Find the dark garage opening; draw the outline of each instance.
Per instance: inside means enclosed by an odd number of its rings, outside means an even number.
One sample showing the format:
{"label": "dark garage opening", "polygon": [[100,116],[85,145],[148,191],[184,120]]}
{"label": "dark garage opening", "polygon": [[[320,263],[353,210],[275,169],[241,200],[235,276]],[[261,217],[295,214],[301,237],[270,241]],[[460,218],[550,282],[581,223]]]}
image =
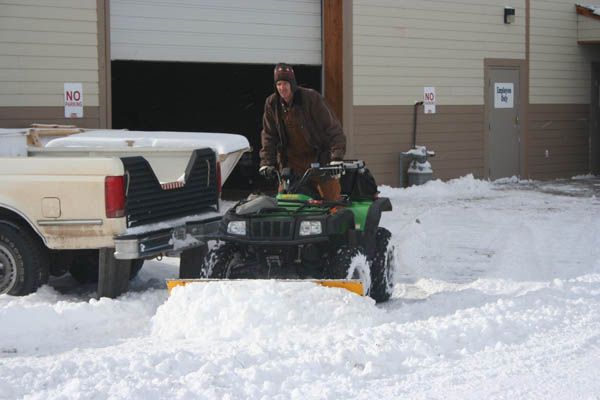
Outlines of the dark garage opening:
{"label": "dark garage opening", "polygon": [[[116,129],[155,131],[180,131],[238,133],[247,137],[254,151],[242,158],[224,185],[223,198],[241,196],[253,190],[272,187],[273,183],[264,182],[257,174],[264,102],[267,96],[273,92],[273,64],[244,64],[120,61],[113,61],[111,65],[112,71],[112,126]],[[321,91],[321,66],[294,66],[299,85],[312,88]]]}

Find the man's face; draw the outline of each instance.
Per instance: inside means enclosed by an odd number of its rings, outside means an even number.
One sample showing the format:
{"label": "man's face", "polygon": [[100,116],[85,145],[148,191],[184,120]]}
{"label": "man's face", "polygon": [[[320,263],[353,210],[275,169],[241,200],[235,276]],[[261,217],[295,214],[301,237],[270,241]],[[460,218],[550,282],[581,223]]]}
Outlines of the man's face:
{"label": "man's face", "polygon": [[292,98],[293,92],[292,94],[291,85],[288,81],[281,80],[276,83],[277,90],[279,94],[285,101],[289,103]]}

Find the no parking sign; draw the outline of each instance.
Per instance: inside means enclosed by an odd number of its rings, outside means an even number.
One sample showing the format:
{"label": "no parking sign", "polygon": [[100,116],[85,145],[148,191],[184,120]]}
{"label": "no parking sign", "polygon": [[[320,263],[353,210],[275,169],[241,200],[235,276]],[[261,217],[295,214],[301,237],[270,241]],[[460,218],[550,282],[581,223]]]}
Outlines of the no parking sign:
{"label": "no parking sign", "polygon": [[64,83],[64,98],[65,118],[83,118],[83,100],[82,83]]}
{"label": "no parking sign", "polygon": [[424,113],[428,114],[431,113],[436,113],[436,100],[435,87],[424,87]]}

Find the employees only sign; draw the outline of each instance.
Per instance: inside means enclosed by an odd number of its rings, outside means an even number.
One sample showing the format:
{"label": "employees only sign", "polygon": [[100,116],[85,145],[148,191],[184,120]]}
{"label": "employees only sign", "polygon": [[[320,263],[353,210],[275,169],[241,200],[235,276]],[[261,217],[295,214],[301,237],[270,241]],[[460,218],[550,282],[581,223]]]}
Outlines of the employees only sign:
{"label": "employees only sign", "polygon": [[83,118],[83,98],[82,83],[64,83],[64,106],[65,118]]}
{"label": "employees only sign", "polygon": [[514,102],[514,83],[494,83],[494,108],[513,108]]}

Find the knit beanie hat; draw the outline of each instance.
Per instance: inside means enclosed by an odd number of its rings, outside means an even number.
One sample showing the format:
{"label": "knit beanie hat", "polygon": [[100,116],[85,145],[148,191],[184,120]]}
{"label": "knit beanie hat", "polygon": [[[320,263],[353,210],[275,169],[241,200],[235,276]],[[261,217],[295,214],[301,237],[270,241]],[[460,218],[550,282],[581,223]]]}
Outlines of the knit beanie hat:
{"label": "knit beanie hat", "polygon": [[292,92],[295,92],[297,85],[294,72],[292,66],[284,63],[279,63],[275,66],[274,73],[274,84],[281,80],[286,81],[290,83]]}

